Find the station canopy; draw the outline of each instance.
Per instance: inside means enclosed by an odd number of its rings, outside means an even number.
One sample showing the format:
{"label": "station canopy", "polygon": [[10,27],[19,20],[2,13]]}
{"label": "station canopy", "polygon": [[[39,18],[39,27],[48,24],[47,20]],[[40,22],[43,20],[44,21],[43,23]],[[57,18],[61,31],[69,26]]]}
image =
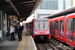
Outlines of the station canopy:
{"label": "station canopy", "polygon": [[19,17],[19,18],[23,17],[26,18],[32,14],[37,7],[41,2],[43,0],[0,0],[0,10],[3,11],[3,12],[8,14],[9,15],[15,15]]}

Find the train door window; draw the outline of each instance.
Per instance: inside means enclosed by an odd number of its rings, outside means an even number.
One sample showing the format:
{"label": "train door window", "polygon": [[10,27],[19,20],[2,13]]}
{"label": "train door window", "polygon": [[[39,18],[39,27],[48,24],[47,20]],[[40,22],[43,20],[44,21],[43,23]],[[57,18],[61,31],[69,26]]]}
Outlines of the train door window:
{"label": "train door window", "polygon": [[67,31],[69,31],[68,36],[69,34],[69,41],[73,42],[73,19],[68,19],[67,24]]}
{"label": "train door window", "polygon": [[58,30],[59,22],[57,21],[53,22],[55,23],[54,26],[56,30]]}
{"label": "train door window", "polygon": [[[64,30],[64,20],[60,20],[60,29],[59,34],[59,36],[61,31],[63,32]],[[64,34],[61,33],[63,36]]]}
{"label": "train door window", "polygon": [[50,28],[53,29],[53,22],[50,22]]}
{"label": "train door window", "polygon": [[60,30],[64,30],[64,20],[60,20]]}
{"label": "train door window", "polygon": [[53,30],[54,34],[55,36],[55,30],[58,30],[59,22],[58,21],[54,21],[54,30],[53,28],[54,32]]}

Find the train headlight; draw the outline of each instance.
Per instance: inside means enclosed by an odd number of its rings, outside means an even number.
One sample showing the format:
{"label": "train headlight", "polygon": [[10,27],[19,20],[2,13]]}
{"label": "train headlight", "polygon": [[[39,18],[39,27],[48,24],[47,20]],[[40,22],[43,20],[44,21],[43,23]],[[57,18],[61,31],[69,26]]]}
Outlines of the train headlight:
{"label": "train headlight", "polygon": [[49,31],[45,32],[48,34],[49,34]]}
{"label": "train headlight", "polygon": [[36,34],[37,34],[37,32],[33,33]]}

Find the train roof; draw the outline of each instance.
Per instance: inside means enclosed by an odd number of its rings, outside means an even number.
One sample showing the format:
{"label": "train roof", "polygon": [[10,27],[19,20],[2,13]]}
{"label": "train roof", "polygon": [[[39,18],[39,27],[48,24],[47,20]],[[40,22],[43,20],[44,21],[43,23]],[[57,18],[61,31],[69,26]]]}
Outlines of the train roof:
{"label": "train roof", "polygon": [[[36,19],[49,19],[47,18],[33,18]],[[25,23],[30,23],[34,20],[32,19],[33,20],[27,22]]]}
{"label": "train roof", "polygon": [[75,6],[73,7],[72,7],[63,11],[62,11],[58,13],[53,14],[46,17],[44,18],[52,18],[59,17],[65,15],[72,13],[74,13],[75,11]]}
{"label": "train roof", "polygon": [[55,21],[53,20],[59,19],[59,20],[64,17],[66,16],[61,16],[59,17],[58,17],[50,19],[50,21]]}

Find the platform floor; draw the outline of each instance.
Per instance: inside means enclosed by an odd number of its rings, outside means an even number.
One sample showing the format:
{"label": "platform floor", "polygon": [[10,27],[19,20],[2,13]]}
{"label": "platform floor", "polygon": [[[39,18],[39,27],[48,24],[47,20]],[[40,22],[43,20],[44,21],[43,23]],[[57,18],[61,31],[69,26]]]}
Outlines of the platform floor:
{"label": "platform floor", "polygon": [[22,39],[23,40],[19,42],[18,39],[17,35],[16,37],[16,41],[11,41],[13,42],[9,41],[0,42],[0,50],[37,50],[36,46],[32,37],[25,29],[23,32]]}

